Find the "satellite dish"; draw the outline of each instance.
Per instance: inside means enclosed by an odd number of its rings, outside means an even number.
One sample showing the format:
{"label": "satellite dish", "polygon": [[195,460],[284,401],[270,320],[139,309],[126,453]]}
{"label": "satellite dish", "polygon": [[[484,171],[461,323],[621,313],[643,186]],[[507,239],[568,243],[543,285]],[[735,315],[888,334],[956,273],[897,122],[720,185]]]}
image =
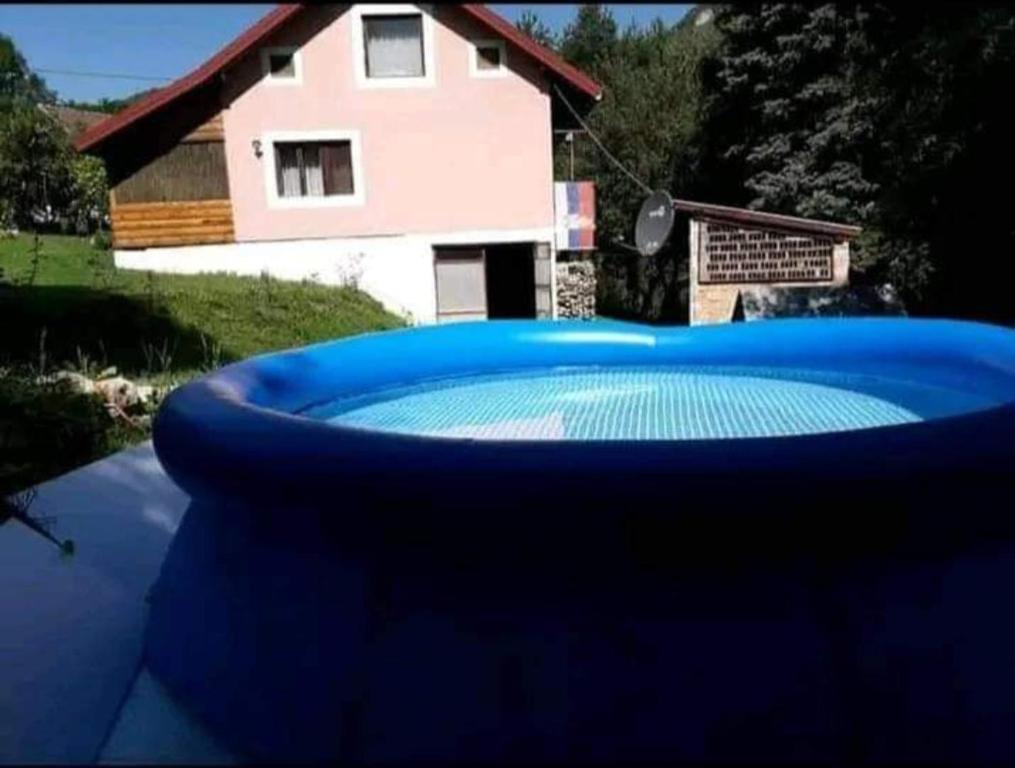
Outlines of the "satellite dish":
{"label": "satellite dish", "polygon": [[653,256],[664,246],[672,231],[675,217],[672,199],[667,192],[659,190],[652,193],[642,205],[636,222],[635,233],[635,241],[639,253],[644,256]]}

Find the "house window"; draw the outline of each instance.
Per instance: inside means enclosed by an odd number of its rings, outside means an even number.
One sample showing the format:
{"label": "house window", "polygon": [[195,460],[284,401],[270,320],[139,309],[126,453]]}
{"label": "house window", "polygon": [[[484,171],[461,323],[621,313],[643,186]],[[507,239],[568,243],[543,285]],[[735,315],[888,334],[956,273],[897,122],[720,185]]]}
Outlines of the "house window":
{"label": "house window", "polygon": [[504,40],[476,40],[469,45],[469,70],[472,77],[500,77],[506,75],[506,52]]}
{"label": "house window", "polygon": [[276,142],[274,146],[277,194],[280,199],[292,198],[323,197],[355,194],[350,141],[316,141],[312,142]]}
{"label": "house window", "polygon": [[436,38],[433,5],[397,4],[353,4],[350,13],[351,46],[353,53],[353,71],[356,87],[363,89],[387,89],[428,88],[436,86]]}
{"label": "house window", "polygon": [[301,64],[299,52],[293,47],[273,47],[261,49],[261,59],[262,71],[268,83],[274,85],[299,85],[301,81]]}
{"label": "house window", "polygon": [[500,47],[487,45],[485,46],[476,46],[477,57],[476,61],[478,70],[494,70],[499,69],[501,65],[500,52]]}
{"label": "house window", "polygon": [[368,78],[424,77],[426,73],[424,59],[423,26],[422,14],[405,14],[401,15],[379,15],[363,16],[363,26],[366,72]]}
{"label": "house window", "polygon": [[269,73],[272,78],[291,78],[295,77],[295,70],[294,57],[292,53],[273,53],[268,56],[269,64]]}

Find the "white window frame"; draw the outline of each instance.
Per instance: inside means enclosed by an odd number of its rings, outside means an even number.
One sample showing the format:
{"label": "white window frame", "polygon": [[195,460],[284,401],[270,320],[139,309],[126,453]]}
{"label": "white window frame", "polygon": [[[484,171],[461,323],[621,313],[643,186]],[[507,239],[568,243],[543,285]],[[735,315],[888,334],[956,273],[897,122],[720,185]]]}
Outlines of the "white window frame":
{"label": "white window frame", "polygon": [[[263,152],[264,176],[268,207],[272,209],[299,209],[362,206],[365,202],[365,185],[362,161],[360,134],[359,130],[342,130],[296,131],[277,131],[264,133],[261,137]],[[313,142],[316,141],[349,141],[354,192],[350,194],[313,197],[279,197],[277,186],[275,142]]]}
{"label": "white window frame", "polygon": [[[262,71],[266,84],[273,86],[297,86],[302,85],[302,64],[300,50],[294,46],[275,46],[260,48],[260,56]],[[292,56],[294,71],[294,76],[290,78],[272,76],[270,66],[270,55],[284,55],[288,54]]]}
{"label": "white window frame", "polygon": [[[351,7],[351,31],[355,81],[358,88],[365,89],[390,89],[432,87],[436,84],[435,71],[435,41],[433,12],[431,5],[392,4],[362,5],[358,4]],[[367,77],[366,70],[363,16],[406,15],[408,14],[422,14],[423,53],[424,75],[420,77]]]}
{"label": "white window frame", "polygon": [[[469,62],[469,72],[471,77],[484,78],[500,78],[508,75],[506,43],[501,39],[479,39],[468,42]],[[499,68],[494,69],[480,69],[478,65],[478,49],[487,47],[499,48],[500,60]]]}

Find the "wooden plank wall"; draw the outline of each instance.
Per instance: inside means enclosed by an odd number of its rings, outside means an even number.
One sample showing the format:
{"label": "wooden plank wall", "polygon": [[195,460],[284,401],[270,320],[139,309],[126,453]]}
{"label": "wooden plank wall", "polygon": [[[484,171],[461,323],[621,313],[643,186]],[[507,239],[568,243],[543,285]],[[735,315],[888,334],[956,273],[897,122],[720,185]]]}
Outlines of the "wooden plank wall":
{"label": "wooden plank wall", "polygon": [[184,201],[219,200],[229,197],[227,166],[223,141],[180,143],[165,153],[146,164],[114,186],[117,202],[122,204],[133,203]]}
{"label": "wooden plank wall", "polygon": [[110,208],[114,248],[135,248],[159,246],[228,243],[234,241],[233,220],[231,201],[226,199],[174,202],[118,203],[113,195]]}
{"label": "wooden plank wall", "polygon": [[222,113],[219,112],[202,125],[180,140],[185,143],[195,142],[224,141],[224,127]]}
{"label": "wooden plank wall", "polygon": [[148,154],[150,158],[119,179],[110,190],[110,212],[113,248],[138,248],[228,243],[234,242],[233,214],[229,194],[224,145],[223,115],[219,112],[172,144],[145,151],[145,144],[136,144],[142,156]]}

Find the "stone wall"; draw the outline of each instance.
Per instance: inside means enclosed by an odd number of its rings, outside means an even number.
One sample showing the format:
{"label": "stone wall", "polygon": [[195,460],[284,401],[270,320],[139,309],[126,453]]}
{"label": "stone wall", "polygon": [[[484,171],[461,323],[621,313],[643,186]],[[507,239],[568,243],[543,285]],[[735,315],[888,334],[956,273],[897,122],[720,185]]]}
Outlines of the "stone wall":
{"label": "stone wall", "polygon": [[594,263],[590,261],[557,262],[556,271],[558,317],[562,319],[569,318],[590,318],[595,316],[596,277]]}

